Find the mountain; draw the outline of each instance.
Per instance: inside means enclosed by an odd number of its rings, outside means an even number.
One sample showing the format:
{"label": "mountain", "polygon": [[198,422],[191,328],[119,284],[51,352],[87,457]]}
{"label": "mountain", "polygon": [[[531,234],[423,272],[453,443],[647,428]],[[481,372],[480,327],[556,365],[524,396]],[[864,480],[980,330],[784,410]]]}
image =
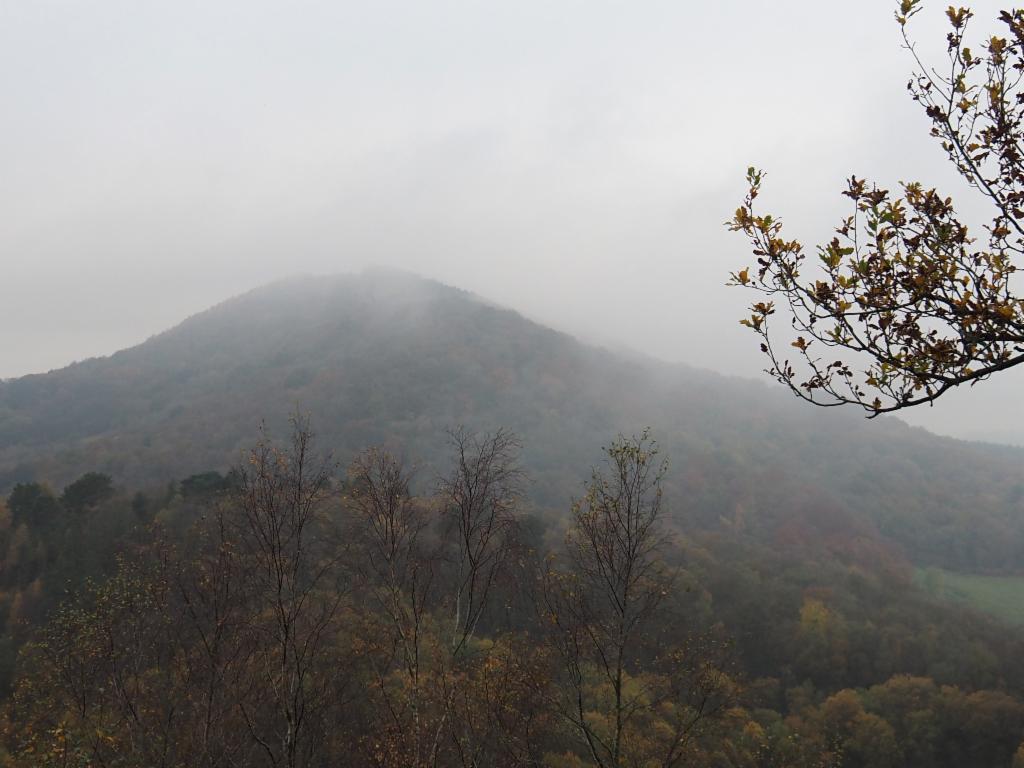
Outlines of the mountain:
{"label": "mountain", "polygon": [[[322,718],[334,761],[367,751],[367,764],[381,765],[382,750],[410,763],[380,729],[401,710],[418,723],[421,709],[394,707],[390,697],[433,685],[423,722],[451,723],[449,764],[462,765],[463,722],[488,723],[496,756],[517,738],[554,766],[586,766],[586,752],[550,708],[582,668],[597,670],[603,651],[562,669],[566,618],[559,606],[614,606],[566,551],[566,529],[581,527],[569,507],[616,434],[651,429],[669,463],[663,496],[669,535],[652,550],[642,589],[656,601],[628,652],[629,680],[670,697],[650,701],[638,731],[660,739],[701,707],[702,680],[713,682],[733,704],[694,738],[692,766],[896,766],[968,768],[1016,764],[1024,753],[1024,524],[1024,450],[938,438],[897,421],[805,406],[780,388],[587,345],[463,291],[404,274],[372,272],[354,276],[295,278],[231,299],[132,349],[44,374],[0,383],[0,764],[37,765],[39,754],[86,756],[86,744],[121,759],[151,746],[188,751],[210,724],[208,682],[224,680],[222,742],[254,748],[252,722],[274,722],[276,599],[288,594],[312,611],[341,606],[310,685],[335,679],[344,695]],[[407,632],[382,601],[395,563],[377,548],[350,486],[332,485],[313,537],[281,536],[312,562],[332,564],[332,578],[311,592],[282,591],[280,581],[233,577],[278,571],[252,566],[265,550],[234,484],[222,475],[259,437],[263,420],[272,438],[286,438],[294,411],[308,414],[321,446],[343,465],[368,445],[385,444],[417,464],[411,509],[420,511],[415,567],[428,578],[399,579],[399,604],[417,595],[425,654],[395,655]],[[447,654],[451,616],[461,617],[462,537],[451,536],[451,509],[436,480],[453,472],[446,429],[460,425],[477,432],[505,427],[518,433],[529,483],[509,550],[465,657]],[[582,687],[595,712],[614,698],[600,674]],[[448,720],[452,680],[465,680],[456,715]],[[241,652],[221,656],[222,629]],[[641,738],[635,748],[664,754],[658,742]],[[403,659],[423,659],[428,673],[411,672]],[[612,626],[601,609],[585,627]],[[251,720],[239,696],[264,713]],[[320,638],[317,621],[306,613],[306,628]],[[380,535],[410,529],[400,520]],[[279,509],[261,493],[261,509]]]}
{"label": "mountain", "polygon": [[[669,494],[679,526],[812,548],[870,567],[928,566],[970,572],[1011,573],[1024,561],[1024,450],[943,439],[899,422],[808,408],[774,387],[589,346],[463,291],[405,274],[370,272],[359,275],[304,277],[278,282],[222,303],[133,348],[58,370],[0,383],[0,494],[22,481],[41,480],[59,487],[89,470],[109,473],[119,485],[139,487],[229,466],[254,439],[263,419],[272,434],[283,434],[290,412],[308,412],[320,440],[342,463],[366,446],[387,443],[422,461],[421,483],[433,482],[435,457],[444,454],[445,429],[460,424],[479,431],[504,426],[521,435],[533,504],[547,514],[563,510],[610,438],[650,426],[671,463]],[[685,349],[687,329],[681,328],[679,346]]]}

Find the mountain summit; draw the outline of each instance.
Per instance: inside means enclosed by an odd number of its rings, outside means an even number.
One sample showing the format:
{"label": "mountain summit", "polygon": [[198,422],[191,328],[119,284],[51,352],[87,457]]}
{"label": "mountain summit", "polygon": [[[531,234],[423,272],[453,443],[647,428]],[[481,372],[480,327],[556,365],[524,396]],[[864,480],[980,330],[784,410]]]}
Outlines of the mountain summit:
{"label": "mountain summit", "polygon": [[[0,492],[20,481],[37,479],[59,484],[92,470],[110,473],[122,485],[154,483],[232,464],[264,420],[272,433],[283,433],[290,412],[308,413],[321,443],[343,462],[365,446],[384,443],[429,462],[443,444],[446,429],[458,425],[482,431],[506,426],[522,437],[534,504],[550,508],[563,507],[615,432],[633,433],[649,425],[671,461],[670,489],[674,507],[688,525],[823,542],[853,557],[877,551],[918,564],[968,569],[1007,570],[1023,559],[1024,451],[942,439],[900,423],[804,409],[768,386],[591,347],[460,290],[402,273],[372,271],[357,275],[300,277],[271,284],[218,305],[133,348],[50,372],[0,383]],[[424,483],[433,477],[429,463],[420,474]]]}

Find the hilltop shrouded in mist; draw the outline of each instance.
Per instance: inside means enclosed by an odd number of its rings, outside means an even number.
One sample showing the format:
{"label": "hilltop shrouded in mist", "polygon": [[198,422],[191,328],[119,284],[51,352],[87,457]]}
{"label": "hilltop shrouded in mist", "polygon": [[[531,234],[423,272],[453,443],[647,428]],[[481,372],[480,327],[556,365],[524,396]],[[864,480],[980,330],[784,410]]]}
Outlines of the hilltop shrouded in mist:
{"label": "hilltop shrouded in mist", "polygon": [[48,768],[1024,768],[1024,421],[1020,416],[1024,323],[1017,258],[1024,250],[1024,13],[984,0],[967,9],[909,0],[680,3],[525,0],[509,3],[320,0],[89,4],[41,0],[0,5],[0,207],[0,766]]}
{"label": "hilltop shrouded in mist", "polygon": [[[0,384],[0,759],[34,767],[38,753],[129,757],[149,766],[168,753],[190,766],[216,751],[234,754],[238,765],[263,765],[268,735],[302,708],[311,716],[293,741],[361,765],[457,764],[470,747],[495,766],[579,766],[587,753],[580,731],[599,735],[618,712],[626,725],[618,744],[630,754],[665,755],[666,743],[695,765],[753,768],[775,753],[783,765],[817,767],[837,751],[867,756],[855,766],[1003,766],[1024,739],[1020,564],[1024,558],[1024,451],[937,437],[898,421],[805,409],[774,387],[589,345],[459,289],[404,273],[374,272],[283,280],[219,304],[129,350]],[[322,466],[302,452],[314,443],[335,458]],[[616,700],[615,685],[644,697]]]}
{"label": "hilltop shrouded in mist", "polygon": [[650,425],[672,459],[677,514],[704,526],[741,525],[760,532],[786,529],[798,537],[816,529],[842,548],[856,540],[919,564],[987,570],[1011,569],[1024,558],[1024,533],[1016,523],[1021,513],[1023,452],[937,438],[896,421],[868,422],[856,415],[809,412],[768,386],[592,347],[454,288],[402,273],[373,271],[357,276],[302,277],[275,283],[218,305],[133,348],[56,371],[0,384],[0,487],[32,479],[62,484],[89,470],[103,471],[127,483],[154,482],[232,465],[264,419],[272,433],[286,431],[286,417],[296,409],[309,415],[322,442],[344,462],[367,445],[390,444],[428,460],[442,449],[445,430],[461,424],[477,429],[509,428],[522,437],[534,502],[550,508],[562,506],[608,436]]}
{"label": "hilltop shrouded in mist", "polygon": [[[77,2],[5,3],[0,10],[0,85],[6,139],[0,147],[0,202],[5,214],[0,233],[0,379],[41,372],[132,345],[219,300],[298,272],[333,272],[387,264],[459,285],[582,337],[721,372],[758,377],[757,348],[736,323],[746,299],[723,287],[730,270],[741,267],[743,244],[720,225],[741,201],[745,167],[762,165],[792,235],[818,243],[849,210],[840,193],[851,171],[894,189],[901,178],[938,186],[962,205],[971,197],[951,172],[939,147],[920,139],[928,128],[904,89],[913,61],[901,47],[891,0],[873,0],[850,6],[817,2],[591,3],[524,0],[505,6],[444,2],[223,2],[165,5]],[[1024,443],[1018,426],[1008,423],[1024,374],[1010,373],[985,384],[986,397],[954,392],[935,408],[906,415],[935,431],[973,439]],[[926,60],[944,56],[944,5],[932,3],[914,22]],[[974,3],[977,30],[996,31],[998,2]]]}

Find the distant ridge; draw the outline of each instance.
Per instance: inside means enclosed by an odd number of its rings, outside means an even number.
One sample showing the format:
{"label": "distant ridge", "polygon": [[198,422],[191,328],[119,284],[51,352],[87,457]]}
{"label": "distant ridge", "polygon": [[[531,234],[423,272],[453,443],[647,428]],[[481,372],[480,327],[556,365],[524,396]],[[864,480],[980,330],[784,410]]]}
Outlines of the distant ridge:
{"label": "distant ridge", "polygon": [[683,525],[810,541],[870,564],[881,557],[957,569],[1008,570],[1024,562],[1024,450],[964,443],[931,435],[893,420],[868,422],[856,415],[803,408],[782,392],[766,385],[595,348],[457,288],[401,272],[374,270],[355,275],[301,276],[272,283],[216,305],[135,347],[55,371],[0,383],[0,493],[19,481],[38,479],[60,485],[88,470],[108,472],[122,485],[154,484],[229,465],[254,438],[261,420],[279,434],[294,409],[309,413],[320,440],[342,463],[366,445],[389,443],[422,460],[421,482],[432,482],[432,460],[443,451],[444,429],[459,424],[478,430],[504,426],[522,435],[533,503],[547,509],[563,508],[610,437],[650,426],[671,460],[671,500]]}

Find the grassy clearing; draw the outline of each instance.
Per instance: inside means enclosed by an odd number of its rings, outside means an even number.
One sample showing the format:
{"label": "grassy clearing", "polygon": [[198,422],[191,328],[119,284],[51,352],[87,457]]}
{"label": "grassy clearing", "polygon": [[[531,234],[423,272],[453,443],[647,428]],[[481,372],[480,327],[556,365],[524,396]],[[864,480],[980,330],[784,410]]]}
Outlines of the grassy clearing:
{"label": "grassy clearing", "polygon": [[936,568],[916,569],[914,582],[933,596],[942,599],[966,603],[977,609],[1012,623],[1024,625],[1024,576],[988,576],[960,573]]}

